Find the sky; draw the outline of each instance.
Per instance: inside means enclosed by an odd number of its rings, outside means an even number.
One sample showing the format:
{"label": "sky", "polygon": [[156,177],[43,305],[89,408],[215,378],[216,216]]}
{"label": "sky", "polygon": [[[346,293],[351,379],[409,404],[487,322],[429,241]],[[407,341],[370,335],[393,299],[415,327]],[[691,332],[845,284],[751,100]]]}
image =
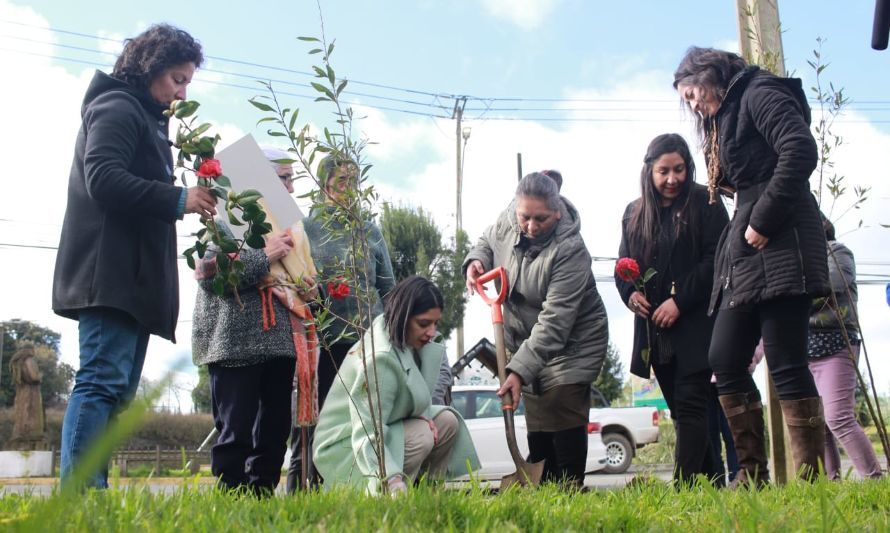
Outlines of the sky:
{"label": "sky", "polygon": [[[446,235],[454,234],[456,125],[451,115],[457,98],[467,96],[463,125],[470,128],[464,155],[463,226],[474,241],[513,197],[517,175],[517,152],[522,154],[523,171],[558,168],[566,178],[562,193],[580,209],[583,237],[595,261],[593,267],[609,316],[610,334],[627,369],[632,338],[632,315],[621,303],[610,277],[620,238],[620,219],[626,204],[639,195],[639,172],[648,141],[662,132],[679,132],[695,145],[695,134],[671,86],[673,69],[691,44],[738,50],[738,28],[734,0],[687,2],[591,2],[580,0],[382,0],[378,2],[321,1],[324,35],[336,43],[332,61],[338,76],[350,80],[344,99],[357,111],[356,133],[370,140],[371,181],[382,200],[429,210]],[[52,276],[83,93],[96,68],[109,71],[123,40],[160,21],[180,26],[201,41],[208,59],[190,87],[189,98],[201,101],[200,119],[214,124],[224,146],[250,133],[262,144],[275,144],[256,123],[262,115],[246,101],[264,92],[256,80],[271,81],[283,100],[315,128],[334,123],[331,107],[313,101],[309,72],[316,59],[298,36],[321,36],[322,25],[315,0],[227,3],[157,1],[137,4],[100,0],[73,10],[70,3],[54,0],[0,1],[0,61],[6,82],[0,84],[0,101],[6,102],[0,137],[0,321],[21,317],[62,333],[62,359],[77,367],[77,324],[51,313]],[[832,153],[833,172],[843,176],[847,192],[831,211],[841,239],[853,250],[859,265],[861,321],[879,392],[890,393],[890,313],[883,290],[890,275],[890,198],[886,156],[890,151],[890,52],[870,49],[873,2],[793,1],[779,2],[786,70],[813,87],[817,80],[809,63],[818,47],[827,66],[820,83],[842,89],[850,101],[831,129],[844,140]],[[155,337],[151,340],[144,375],[154,380],[175,368],[185,389],[197,378],[190,361],[191,318],[196,286],[189,269],[180,262],[181,306],[176,345]],[[471,300],[465,324],[466,347],[492,334],[488,310],[479,299]],[[180,250],[187,248],[198,221],[191,217],[177,226]],[[872,187],[861,209],[848,210],[855,186]],[[187,394],[167,400],[183,410],[192,408]]]}

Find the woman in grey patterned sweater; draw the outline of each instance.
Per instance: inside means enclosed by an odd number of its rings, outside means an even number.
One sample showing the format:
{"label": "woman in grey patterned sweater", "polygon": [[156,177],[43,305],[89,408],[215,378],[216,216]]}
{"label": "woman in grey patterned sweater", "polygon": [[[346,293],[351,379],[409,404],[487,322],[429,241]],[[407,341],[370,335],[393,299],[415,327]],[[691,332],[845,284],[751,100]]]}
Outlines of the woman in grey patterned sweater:
{"label": "woman in grey patterned sweater", "polygon": [[[193,319],[193,360],[196,365],[207,365],[210,378],[212,410],[219,437],[211,452],[211,468],[221,487],[233,489],[243,488],[260,495],[272,494],[279,481],[291,422],[290,401],[296,359],[292,324],[288,309],[274,294],[268,282],[271,265],[294,248],[294,239],[284,231],[267,235],[265,249],[243,248],[239,258],[245,266],[238,292],[243,308],[238,303],[229,287],[221,297],[215,294],[212,285],[217,250],[212,249],[198,262],[195,274],[199,284]],[[292,170],[290,166],[273,164],[284,186],[292,193]],[[222,231],[231,235],[231,230],[218,218],[217,223]],[[301,294],[306,299],[311,298],[315,292]]]}

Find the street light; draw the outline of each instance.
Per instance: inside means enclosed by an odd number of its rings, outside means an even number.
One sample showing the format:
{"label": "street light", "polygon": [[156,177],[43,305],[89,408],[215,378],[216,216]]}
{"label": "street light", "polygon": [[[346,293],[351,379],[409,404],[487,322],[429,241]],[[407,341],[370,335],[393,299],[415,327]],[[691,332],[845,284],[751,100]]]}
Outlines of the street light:
{"label": "street light", "polygon": [[456,198],[457,202],[456,209],[456,230],[459,231],[462,229],[462,195],[463,165],[464,167],[466,145],[471,133],[471,126],[463,126],[460,130],[460,134],[463,142],[462,146],[459,146],[459,150],[458,158],[459,164],[457,180],[457,191]]}
{"label": "street light", "polygon": [[[458,235],[462,229],[462,190],[464,155],[468,138],[470,137],[471,131],[471,126],[465,126],[461,127],[462,108],[460,112],[456,113],[457,123],[457,130],[460,135],[457,140],[458,146],[457,160],[458,164],[458,169],[456,189],[456,218],[455,246],[457,246],[458,239]],[[463,322],[457,324],[456,332],[457,358],[464,356],[464,337]],[[460,142],[462,137],[463,143]]]}

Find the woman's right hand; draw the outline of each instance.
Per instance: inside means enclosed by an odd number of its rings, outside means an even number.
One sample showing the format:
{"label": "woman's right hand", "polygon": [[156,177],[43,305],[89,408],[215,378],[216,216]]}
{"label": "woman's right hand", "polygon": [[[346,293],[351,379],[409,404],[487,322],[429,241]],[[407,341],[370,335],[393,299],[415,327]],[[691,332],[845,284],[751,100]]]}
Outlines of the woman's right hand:
{"label": "woman's right hand", "polygon": [[500,397],[504,396],[506,394],[510,394],[510,397],[514,411],[518,408],[521,397],[522,379],[516,372],[510,372],[503,384],[498,390],[496,394]]}
{"label": "woman's right hand", "polygon": [[185,213],[192,213],[199,214],[202,219],[212,219],[216,213],[216,206],[217,198],[210,192],[208,188],[201,186],[194,186],[187,189],[187,193],[185,207]]}
{"label": "woman's right hand", "polygon": [[389,477],[386,481],[388,489],[390,495],[394,496],[406,493],[408,489],[404,476],[400,474],[396,474]]}
{"label": "woman's right hand", "polygon": [[292,237],[289,232],[282,231],[268,235],[266,238],[266,243],[264,250],[270,262],[274,262],[283,258],[294,248],[294,242]]}
{"label": "woman's right hand", "polygon": [[647,319],[651,310],[651,305],[643,293],[639,291],[635,291],[630,296],[627,303],[628,308],[641,318]]}
{"label": "woman's right hand", "polygon": [[468,290],[468,295],[471,296],[476,293],[476,281],[478,277],[485,273],[484,266],[480,260],[473,260],[468,266],[466,270],[466,286]]}

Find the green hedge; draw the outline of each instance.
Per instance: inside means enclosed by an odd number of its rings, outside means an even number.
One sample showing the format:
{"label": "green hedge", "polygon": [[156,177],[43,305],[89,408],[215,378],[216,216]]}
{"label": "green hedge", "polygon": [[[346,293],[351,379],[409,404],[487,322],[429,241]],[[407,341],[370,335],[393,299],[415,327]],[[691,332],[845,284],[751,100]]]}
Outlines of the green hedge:
{"label": "green hedge", "polygon": [[[214,426],[212,418],[210,414],[187,414],[149,413],[140,429],[126,442],[123,448],[153,448],[158,445],[163,449],[174,449],[182,447],[189,449],[196,449]],[[46,413],[47,435],[50,445],[58,449],[60,445],[61,430],[64,410],[48,409]],[[12,433],[13,425],[13,409],[0,409],[0,449],[4,448]]]}

